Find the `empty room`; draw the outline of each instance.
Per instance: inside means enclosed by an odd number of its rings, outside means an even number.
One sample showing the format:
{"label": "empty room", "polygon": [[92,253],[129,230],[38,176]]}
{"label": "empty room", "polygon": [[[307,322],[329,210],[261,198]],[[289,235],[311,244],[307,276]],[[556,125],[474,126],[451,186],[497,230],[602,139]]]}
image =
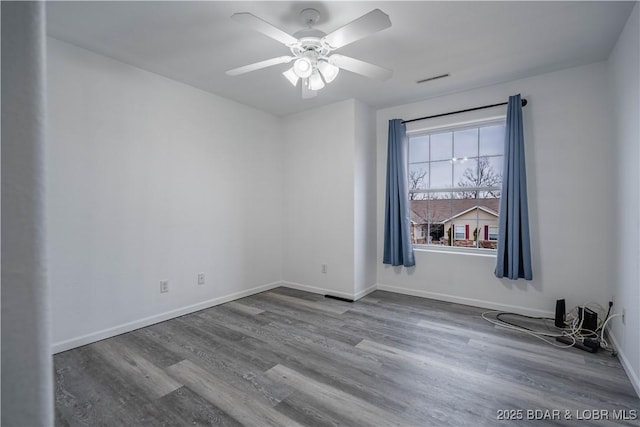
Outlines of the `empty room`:
{"label": "empty room", "polygon": [[640,7],[637,1],[481,2],[390,1],[2,2],[1,301],[1,426],[492,426],[497,425],[640,426]]}

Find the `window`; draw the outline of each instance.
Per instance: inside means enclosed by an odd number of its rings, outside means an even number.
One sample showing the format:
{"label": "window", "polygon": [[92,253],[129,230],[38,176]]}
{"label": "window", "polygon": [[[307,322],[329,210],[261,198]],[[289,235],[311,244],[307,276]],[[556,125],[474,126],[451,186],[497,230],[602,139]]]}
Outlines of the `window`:
{"label": "window", "polygon": [[493,241],[497,241],[498,239],[498,227],[496,226],[490,226],[488,230],[488,240]]}
{"label": "window", "polygon": [[409,156],[408,175],[411,222],[424,231],[420,238],[414,233],[413,244],[433,247],[452,246],[495,251],[497,240],[500,197],[502,179],[505,120],[493,121],[472,125],[409,133]]}

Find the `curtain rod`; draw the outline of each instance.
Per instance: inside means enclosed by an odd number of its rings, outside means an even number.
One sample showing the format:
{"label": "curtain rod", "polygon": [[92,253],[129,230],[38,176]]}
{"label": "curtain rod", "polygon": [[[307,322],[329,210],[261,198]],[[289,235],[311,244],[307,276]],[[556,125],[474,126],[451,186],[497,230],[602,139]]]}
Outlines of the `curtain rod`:
{"label": "curtain rod", "polygon": [[[507,105],[509,102],[500,103],[471,108],[457,111],[450,112],[434,115],[423,117],[407,120],[403,120],[402,123],[407,123],[434,118],[450,115],[473,111],[478,110],[485,109],[498,106]],[[522,98],[521,102],[523,107],[527,105],[527,100]]]}

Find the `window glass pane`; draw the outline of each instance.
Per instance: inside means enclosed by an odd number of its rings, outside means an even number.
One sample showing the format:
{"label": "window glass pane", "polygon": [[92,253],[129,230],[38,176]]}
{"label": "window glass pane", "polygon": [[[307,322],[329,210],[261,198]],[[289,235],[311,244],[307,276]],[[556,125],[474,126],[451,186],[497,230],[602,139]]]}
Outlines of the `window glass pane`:
{"label": "window glass pane", "polygon": [[488,126],[480,128],[480,156],[502,155],[504,148],[505,124],[498,124],[496,125]]}
{"label": "window glass pane", "polygon": [[[454,185],[457,187],[478,187],[478,157],[465,160],[457,160],[454,164]],[[466,192],[461,197],[463,198],[476,197],[476,192],[473,192]]]}
{"label": "window glass pane", "polygon": [[410,163],[425,162],[429,161],[429,135],[419,136],[411,137],[409,141],[410,145]]}
{"label": "window glass pane", "polygon": [[[502,172],[504,164],[504,156],[492,156],[490,157],[482,157],[480,160],[480,167],[487,169],[485,170],[488,182],[501,184],[502,180]],[[490,177],[496,177],[495,180],[488,178]]]}
{"label": "window glass pane", "polygon": [[431,135],[430,154],[430,158],[432,161],[437,160],[449,160],[453,157],[452,154],[452,132],[447,132],[445,133],[439,133]]}
{"label": "window glass pane", "polygon": [[[426,244],[426,237],[428,230],[428,200],[424,199],[410,199],[409,204],[410,208],[411,230],[411,238],[413,244]],[[419,194],[418,196],[426,196],[426,194]]]}
{"label": "window glass pane", "polygon": [[429,163],[416,163],[409,165],[409,175],[408,180],[409,190],[428,189],[428,173]]}
{"label": "window glass pane", "polygon": [[451,246],[492,250],[496,249],[503,161],[504,124],[488,125],[410,137],[409,194],[411,213],[411,237],[414,244],[440,246]]}
{"label": "window glass pane", "polygon": [[454,158],[459,159],[474,157],[478,157],[478,129],[476,128],[454,132],[453,140],[454,144]]}
{"label": "window glass pane", "polygon": [[430,171],[430,188],[438,189],[445,188],[452,188],[452,164],[450,160],[446,161],[439,161],[430,163],[431,170]]}
{"label": "window glass pane", "polygon": [[457,247],[468,247],[466,248],[476,247],[476,242],[474,238],[474,231],[477,227],[478,209],[478,201],[473,198],[464,198],[464,192],[453,192],[452,209],[452,216],[444,222],[445,228],[449,228],[453,226],[455,231],[453,245]]}
{"label": "window glass pane", "polygon": [[451,238],[445,227],[444,222],[452,216],[452,194],[447,192],[430,193],[429,210],[430,234],[432,244],[442,246],[450,246]]}
{"label": "window glass pane", "polygon": [[498,224],[498,217],[497,213],[499,209],[498,207],[500,199],[479,199],[478,204],[481,208],[478,212],[478,223],[479,227],[478,238],[478,247],[484,249],[496,249],[496,245]]}
{"label": "window glass pane", "polygon": [[449,245],[449,241],[443,223],[447,219],[451,217],[452,213],[452,198],[451,193],[441,192],[422,194],[418,196],[425,196],[421,199],[414,199],[409,201],[411,212],[411,236],[414,244],[421,244],[442,246]]}
{"label": "window glass pane", "polygon": [[[502,182],[503,156],[494,156],[490,157],[483,157],[479,159],[478,172],[478,187],[496,187],[501,188]],[[480,192],[480,197],[500,197],[500,190],[493,190],[491,191],[486,191]]]}

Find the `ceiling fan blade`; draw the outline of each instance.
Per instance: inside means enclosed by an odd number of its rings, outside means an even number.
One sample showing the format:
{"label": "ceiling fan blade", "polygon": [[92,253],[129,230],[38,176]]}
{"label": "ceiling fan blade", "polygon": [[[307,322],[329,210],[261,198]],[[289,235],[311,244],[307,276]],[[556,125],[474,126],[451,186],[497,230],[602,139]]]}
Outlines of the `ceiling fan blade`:
{"label": "ceiling fan blade", "polygon": [[288,46],[298,43],[298,39],[279,29],[265,21],[248,12],[244,12],[242,13],[235,13],[230,17],[234,20],[250,27],[255,30],[264,34],[271,38],[276,40]]}
{"label": "ceiling fan blade", "polygon": [[391,26],[391,22],[388,15],[377,8],[325,36],[324,39],[334,50],[370,35],[387,28]]}
{"label": "ceiling fan blade", "polygon": [[260,69],[280,64],[287,63],[295,58],[291,56],[283,56],[277,57],[240,67],[230,70],[226,71],[226,75],[234,76],[243,74]]}
{"label": "ceiling fan blade", "polygon": [[304,99],[308,99],[313,98],[317,96],[317,91],[312,90],[308,88],[307,81],[309,79],[304,79],[301,84],[302,88],[302,98]]}
{"label": "ceiling fan blade", "polygon": [[368,77],[382,81],[392,77],[393,71],[370,63],[339,54],[330,55],[330,61],[337,66],[342,69]]}

